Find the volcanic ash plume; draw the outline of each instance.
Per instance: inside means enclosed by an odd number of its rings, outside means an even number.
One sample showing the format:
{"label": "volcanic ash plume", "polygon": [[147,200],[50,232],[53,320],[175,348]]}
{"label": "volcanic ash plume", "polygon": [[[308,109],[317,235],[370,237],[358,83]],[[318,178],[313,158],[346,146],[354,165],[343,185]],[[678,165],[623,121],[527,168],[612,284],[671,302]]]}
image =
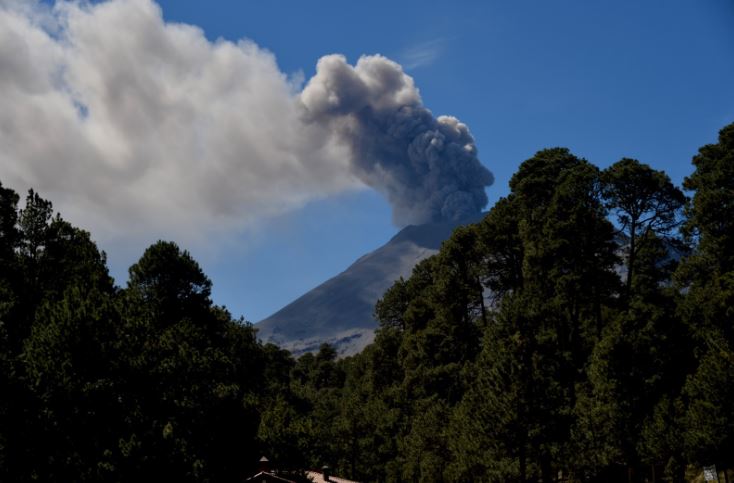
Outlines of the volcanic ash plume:
{"label": "volcanic ash plume", "polygon": [[397,64],[379,56],[364,57],[353,67],[336,54],[320,59],[316,76],[301,90],[297,76],[290,77],[279,69],[274,55],[246,39],[209,41],[199,27],[165,21],[161,7],[152,0],[63,1],[0,0],[0,182],[21,192],[32,187],[51,200],[69,221],[92,231],[99,239],[122,247],[139,246],[157,238],[173,238],[187,244],[211,245],[213,239],[228,240],[260,220],[299,208],[310,201],[369,186],[385,194],[393,206],[398,225],[461,217],[481,209],[487,201],[484,191],[493,176],[477,161],[474,142],[465,125],[450,117],[435,118],[423,105],[414,83]]}
{"label": "volcanic ash plume", "polygon": [[349,148],[351,168],[356,176],[369,186],[385,194],[392,206],[394,222],[399,225],[463,219],[480,211],[488,202],[484,189],[493,182],[493,175],[478,160],[474,139],[465,124],[450,116],[435,117],[423,104],[411,77],[405,74],[399,64],[379,55],[361,57],[354,68],[340,55],[328,55],[319,60],[316,74],[308,83],[300,95],[305,121],[328,127],[339,142]]}

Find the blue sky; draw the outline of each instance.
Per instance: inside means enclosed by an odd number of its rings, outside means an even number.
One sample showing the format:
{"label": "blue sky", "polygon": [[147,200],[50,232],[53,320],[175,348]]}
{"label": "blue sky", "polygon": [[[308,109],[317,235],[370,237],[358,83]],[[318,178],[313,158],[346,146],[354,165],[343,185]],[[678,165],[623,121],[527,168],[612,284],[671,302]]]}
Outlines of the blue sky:
{"label": "blue sky", "polygon": [[[317,60],[325,54],[342,53],[353,64],[362,55],[380,53],[400,63],[414,79],[425,104],[435,115],[451,114],[467,124],[475,138],[482,163],[492,171],[496,181],[487,191],[491,204],[508,191],[507,182],[520,163],[542,147],[563,146],[603,168],[623,157],[633,157],[667,171],[677,184],[691,171],[690,159],[701,145],[715,141],[718,130],[734,120],[734,3],[730,0],[670,0],[594,2],[584,0],[544,1],[384,2],[303,1],[159,0],[165,20],[200,26],[209,40],[248,38],[274,55],[282,72],[308,79],[314,74]],[[288,213],[263,219],[213,251],[199,244],[190,249],[214,283],[214,301],[251,321],[258,321],[340,271],[364,253],[378,247],[396,233],[387,202],[370,190],[329,195]],[[124,280],[127,266],[136,259],[128,253],[121,255],[102,244],[110,253],[111,270],[119,281]]]}
{"label": "blue sky", "polygon": [[[249,38],[274,53],[283,72],[303,71],[306,78],[312,76],[317,58],[337,51],[353,61],[363,54],[381,53],[409,66],[414,59],[425,60],[409,68],[428,108],[437,114],[453,114],[468,124],[477,141],[481,161],[495,174],[495,183],[487,190],[491,203],[508,192],[507,182],[521,162],[543,147],[563,146],[603,167],[623,157],[634,157],[668,172],[678,184],[691,170],[690,160],[700,145],[715,141],[718,130],[734,119],[734,3],[727,1],[637,1],[601,2],[574,1],[462,2],[261,2],[172,0],[161,2],[166,19],[201,25],[208,37]],[[387,204],[372,192],[324,200],[274,222],[264,224],[256,242],[234,262],[210,263],[206,268],[215,283],[215,300],[255,322],[349,265],[357,257],[383,243],[395,233]]]}

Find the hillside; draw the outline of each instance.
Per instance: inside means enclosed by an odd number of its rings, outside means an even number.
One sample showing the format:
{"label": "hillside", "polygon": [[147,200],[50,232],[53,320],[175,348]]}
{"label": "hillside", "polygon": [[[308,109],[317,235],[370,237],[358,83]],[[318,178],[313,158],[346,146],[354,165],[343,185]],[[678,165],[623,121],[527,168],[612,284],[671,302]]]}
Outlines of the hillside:
{"label": "hillside", "polygon": [[457,226],[478,221],[482,215],[460,222],[449,222],[407,226],[381,247],[359,258],[344,271],[316,287],[256,325],[261,340],[275,343],[297,354],[316,351],[322,343],[327,342],[334,345],[341,356],[351,355],[359,352],[372,341],[377,324],[373,317],[374,304],[398,277],[408,277],[416,263],[438,252],[441,244]]}

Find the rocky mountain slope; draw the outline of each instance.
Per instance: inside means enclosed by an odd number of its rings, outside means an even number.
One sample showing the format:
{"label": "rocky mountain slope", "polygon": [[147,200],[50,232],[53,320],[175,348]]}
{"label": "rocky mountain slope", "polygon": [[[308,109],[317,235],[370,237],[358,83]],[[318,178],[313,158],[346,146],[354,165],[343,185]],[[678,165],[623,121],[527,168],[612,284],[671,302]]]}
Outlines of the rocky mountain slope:
{"label": "rocky mountain slope", "polygon": [[399,277],[408,277],[418,262],[436,253],[443,242],[457,226],[480,220],[481,214],[473,218],[459,223],[435,223],[406,227],[383,246],[361,257],[343,272],[313,289],[256,325],[261,340],[275,343],[291,351],[296,355],[317,350],[324,341],[333,344],[342,356],[354,354],[360,351],[373,340],[377,323],[373,317],[374,304]]}

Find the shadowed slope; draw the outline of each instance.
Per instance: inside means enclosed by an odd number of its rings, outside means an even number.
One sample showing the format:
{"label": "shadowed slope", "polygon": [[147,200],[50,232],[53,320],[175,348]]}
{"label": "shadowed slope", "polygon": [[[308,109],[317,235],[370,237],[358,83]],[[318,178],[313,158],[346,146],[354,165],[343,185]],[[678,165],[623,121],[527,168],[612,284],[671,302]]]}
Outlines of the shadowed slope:
{"label": "shadowed slope", "polygon": [[482,214],[461,222],[435,223],[406,227],[383,246],[361,257],[343,272],[323,283],[256,325],[261,339],[266,342],[272,342],[292,351],[296,355],[317,350],[320,344],[326,342],[334,344],[341,356],[354,354],[360,351],[373,340],[377,324],[373,316],[374,305],[386,290],[401,276],[407,278],[418,262],[436,253],[444,240],[448,238],[457,226],[478,221]]}

